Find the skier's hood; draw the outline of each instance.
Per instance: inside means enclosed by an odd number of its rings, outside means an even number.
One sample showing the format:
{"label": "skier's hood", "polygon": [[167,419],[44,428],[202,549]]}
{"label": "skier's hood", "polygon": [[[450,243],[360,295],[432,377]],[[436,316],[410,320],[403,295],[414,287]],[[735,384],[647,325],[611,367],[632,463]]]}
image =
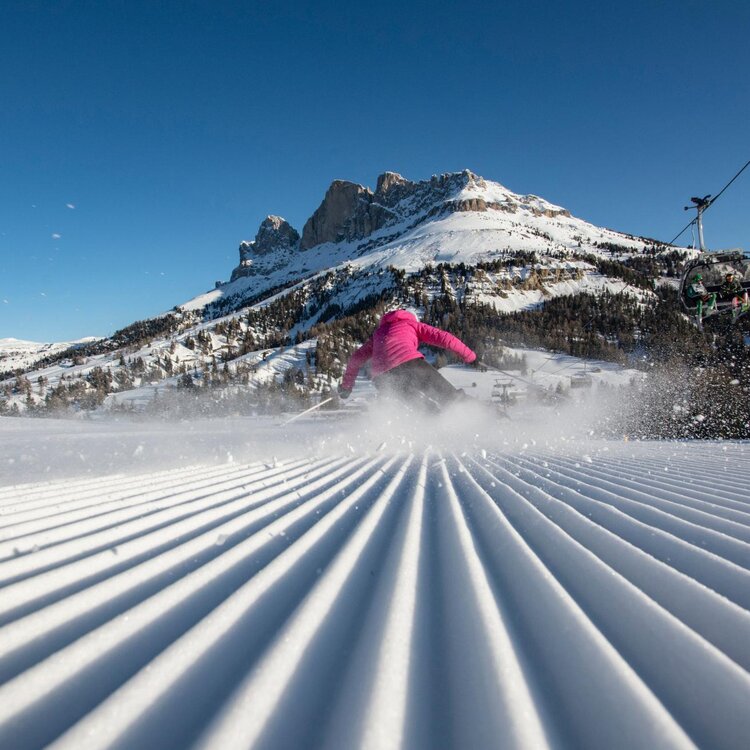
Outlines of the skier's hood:
{"label": "skier's hood", "polygon": [[403,309],[400,309],[391,311],[383,315],[381,319],[381,323],[389,324],[399,320],[407,320],[416,321],[418,320],[413,313]]}

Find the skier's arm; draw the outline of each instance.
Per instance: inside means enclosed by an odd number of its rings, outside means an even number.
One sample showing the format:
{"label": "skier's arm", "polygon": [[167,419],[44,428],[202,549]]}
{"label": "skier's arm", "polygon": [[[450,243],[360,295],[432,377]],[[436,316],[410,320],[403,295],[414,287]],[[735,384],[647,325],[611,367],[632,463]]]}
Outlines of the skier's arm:
{"label": "skier's arm", "polygon": [[341,383],[342,390],[352,391],[356,377],[360,369],[372,356],[373,342],[372,336],[367,342],[355,351],[352,355],[349,361]]}
{"label": "skier's arm", "polygon": [[476,354],[468,347],[456,337],[447,332],[423,323],[417,323],[417,333],[420,343],[424,343],[452,351],[467,364],[473,362],[476,358]]}

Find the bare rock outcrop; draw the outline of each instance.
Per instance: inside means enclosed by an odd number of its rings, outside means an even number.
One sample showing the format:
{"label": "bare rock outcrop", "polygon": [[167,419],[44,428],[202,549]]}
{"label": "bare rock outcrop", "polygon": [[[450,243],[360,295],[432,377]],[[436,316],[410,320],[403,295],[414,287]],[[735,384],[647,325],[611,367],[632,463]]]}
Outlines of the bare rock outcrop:
{"label": "bare rock outcrop", "polygon": [[269,215],[263,220],[253,241],[242,241],[239,246],[240,264],[232,271],[231,282],[243,276],[253,275],[253,259],[281,250],[293,250],[298,247],[300,238],[299,234],[286,220],[279,216]]}
{"label": "bare rock outcrop", "polygon": [[337,242],[363,238],[385,225],[394,214],[384,205],[375,201],[375,194],[363,185],[337,179],[330,186],[322,203],[306,223],[303,229],[300,248],[304,250],[326,242]]}
{"label": "bare rock outcrop", "polygon": [[381,204],[392,208],[405,199],[411,196],[415,193],[418,184],[408,180],[397,173],[393,172],[385,172],[378,177],[374,199]]}
{"label": "bare rock outcrop", "polygon": [[299,241],[300,235],[286,220],[281,217],[270,215],[261,223],[253,244],[253,252],[257,255],[262,255],[280,249],[293,249]]}
{"label": "bare rock outcrop", "polygon": [[436,175],[429,180],[413,182],[394,172],[386,171],[378,177],[375,192],[359,184],[341,180],[333,181],[322,203],[305,225],[300,243],[300,249],[305,250],[326,242],[352,241],[364,239],[381,228],[410,219],[417,221],[442,213],[456,211],[486,211],[490,208],[505,210],[505,206],[493,203],[489,204],[480,196],[459,200],[452,198],[464,188],[471,185],[483,190],[487,185],[482,178],[468,170],[461,172]]}

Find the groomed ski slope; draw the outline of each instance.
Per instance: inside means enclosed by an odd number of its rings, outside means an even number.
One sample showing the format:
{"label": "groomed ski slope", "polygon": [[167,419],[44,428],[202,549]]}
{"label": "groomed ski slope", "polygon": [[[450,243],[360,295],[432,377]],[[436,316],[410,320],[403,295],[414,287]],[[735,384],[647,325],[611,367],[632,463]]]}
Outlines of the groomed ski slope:
{"label": "groomed ski slope", "polygon": [[70,478],[0,487],[0,748],[8,748],[418,748],[746,748],[750,730],[750,451],[746,444],[588,442],[452,450],[421,445],[304,452],[277,459]]}

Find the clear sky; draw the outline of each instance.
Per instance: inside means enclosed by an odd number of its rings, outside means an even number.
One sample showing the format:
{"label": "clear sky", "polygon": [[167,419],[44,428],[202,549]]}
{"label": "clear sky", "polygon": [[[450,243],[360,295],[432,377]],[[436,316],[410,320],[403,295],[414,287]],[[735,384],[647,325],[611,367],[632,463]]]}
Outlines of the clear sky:
{"label": "clear sky", "polygon": [[[378,173],[393,169],[414,180],[468,168],[519,193],[533,192],[596,224],[669,241],[691,218],[683,209],[692,195],[716,194],[750,157],[750,4],[742,0],[664,0],[525,2],[490,1],[270,2],[199,0],[3,0],[0,15],[0,336],[51,342],[112,333],[117,328],[168,309],[230,277],[240,240],[251,239],[266,214],[284,215],[299,231],[334,179],[347,179],[374,187]],[[706,214],[705,238],[711,247],[750,247],[750,166]]]}

